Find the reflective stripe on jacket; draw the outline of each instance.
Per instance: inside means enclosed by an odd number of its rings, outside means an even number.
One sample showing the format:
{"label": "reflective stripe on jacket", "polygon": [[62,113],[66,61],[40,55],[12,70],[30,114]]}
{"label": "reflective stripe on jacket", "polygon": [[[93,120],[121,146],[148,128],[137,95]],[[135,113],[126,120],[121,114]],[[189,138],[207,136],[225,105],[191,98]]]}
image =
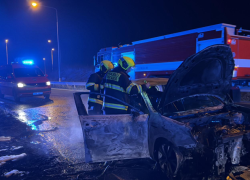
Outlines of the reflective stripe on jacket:
{"label": "reflective stripe on jacket", "polygon": [[116,109],[123,110],[127,111],[128,110],[128,106],[121,105],[121,104],[107,103],[104,102],[103,105],[103,107]]}
{"label": "reflective stripe on jacket", "polygon": [[[100,86],[101,88],[101,92],[105,94],[106,95],[108,95],[125,102],[129,104],[130,103],[130,99],[129,95],[137,94],[142,92],[144,86],[137,85],[133,83],[129,80],[129,76],[121,67],[117,67],[113,69],[114,70],[108,72],[103,79],[103,80]],[[103,107],[104,111],[107,108],[112,108],[115,112],[115,109],[123,110],[127,111],[128,107],[116,100],[108,97],[104,97],[103,103]]]}
{"label": "reflective stripe on jacket", "polygon": [[103,103],[103,101],[98,99],[92,98],[89,97],[88,100],[88,102],[96,103],[102,105]]}
{"label": "reflective stripe on jacket", "polygon": [[[91,92],[100,93],[100,85],[105,74],[103,72],[99,71],[99,72],[92,74],[90,76],[86,84],[86,88]],[[100,95],[96,95],[90,94],[89,97],[88,102],[89,106],[100,105],[102,105],[102,97],[101,99]]]}

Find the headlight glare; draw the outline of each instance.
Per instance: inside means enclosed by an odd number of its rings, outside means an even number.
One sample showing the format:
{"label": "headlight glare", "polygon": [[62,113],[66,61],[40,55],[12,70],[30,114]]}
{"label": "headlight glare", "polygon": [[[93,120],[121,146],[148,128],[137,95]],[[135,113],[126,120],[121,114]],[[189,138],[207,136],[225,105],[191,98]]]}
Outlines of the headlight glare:
{"label": "headlight glare", "polygon": [[23,83],[19,83],[17,84],[18,88],[23,88],[24,86],[24,84]]}
{"label": "headlight glare", "polygon": [[51,84],[51,82],[49,81],[45,83],[47,84],[45,85],[50,86]]}

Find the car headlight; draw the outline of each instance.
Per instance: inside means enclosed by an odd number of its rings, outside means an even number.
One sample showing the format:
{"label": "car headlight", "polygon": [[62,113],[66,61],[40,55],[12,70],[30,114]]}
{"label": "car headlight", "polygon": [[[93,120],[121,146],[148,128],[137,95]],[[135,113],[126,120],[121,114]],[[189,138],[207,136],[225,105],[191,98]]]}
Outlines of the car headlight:
{"label": "car headlight", "polygon": [[26,84],[20,83],[17,84],[18,88],[23,88],[25,85]]}
{"label": "car headlight", "polygon": [[45,83],[47,84],[45,85],[50,86],[51,84],[51,82],[49,81]]}

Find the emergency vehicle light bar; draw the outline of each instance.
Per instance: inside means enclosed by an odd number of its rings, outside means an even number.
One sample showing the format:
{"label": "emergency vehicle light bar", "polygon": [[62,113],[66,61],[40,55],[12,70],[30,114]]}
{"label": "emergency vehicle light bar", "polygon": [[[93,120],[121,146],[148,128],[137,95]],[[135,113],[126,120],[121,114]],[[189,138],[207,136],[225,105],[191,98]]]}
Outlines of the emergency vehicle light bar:
{"label": "emergency vehicle light bar", "polygon": [[28,65],[33,65],[34,63],[34,61],[32,60],[26,60],[22,61],[23,64]]}

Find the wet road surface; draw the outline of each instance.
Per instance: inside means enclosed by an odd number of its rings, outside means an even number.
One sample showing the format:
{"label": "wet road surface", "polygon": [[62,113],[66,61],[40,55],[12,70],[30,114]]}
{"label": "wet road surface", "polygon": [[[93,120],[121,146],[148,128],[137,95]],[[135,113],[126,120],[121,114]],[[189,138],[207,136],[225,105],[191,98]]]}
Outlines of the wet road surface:
{"label": "wet road surface", "polygon": [[[35,97],[23,98],[20,103],[14,102],[13,98],[8,96],[3,99],[0,99],[0,106],[6,109],[6,111],[11,111],[20,121],[24,122],[30,126],[39,133],[39,135],[43,136],[47,142],[47,143],[43,145],[47,148],[53,149],[54,155],[59,157],[61,161],[65,161],[71,164],[83,163],[84,159],[84,152],[82,132],[80,122],[77,113],[74,101],[73,94],[75,91],[70,90],[56,89],[52,89],[52,93],[49,102],[41,97]],[[87,95],[83,95],[82,98],[84,103],[86,107],[87,99]],[[31,143],[41,143],[35,141]]]}

